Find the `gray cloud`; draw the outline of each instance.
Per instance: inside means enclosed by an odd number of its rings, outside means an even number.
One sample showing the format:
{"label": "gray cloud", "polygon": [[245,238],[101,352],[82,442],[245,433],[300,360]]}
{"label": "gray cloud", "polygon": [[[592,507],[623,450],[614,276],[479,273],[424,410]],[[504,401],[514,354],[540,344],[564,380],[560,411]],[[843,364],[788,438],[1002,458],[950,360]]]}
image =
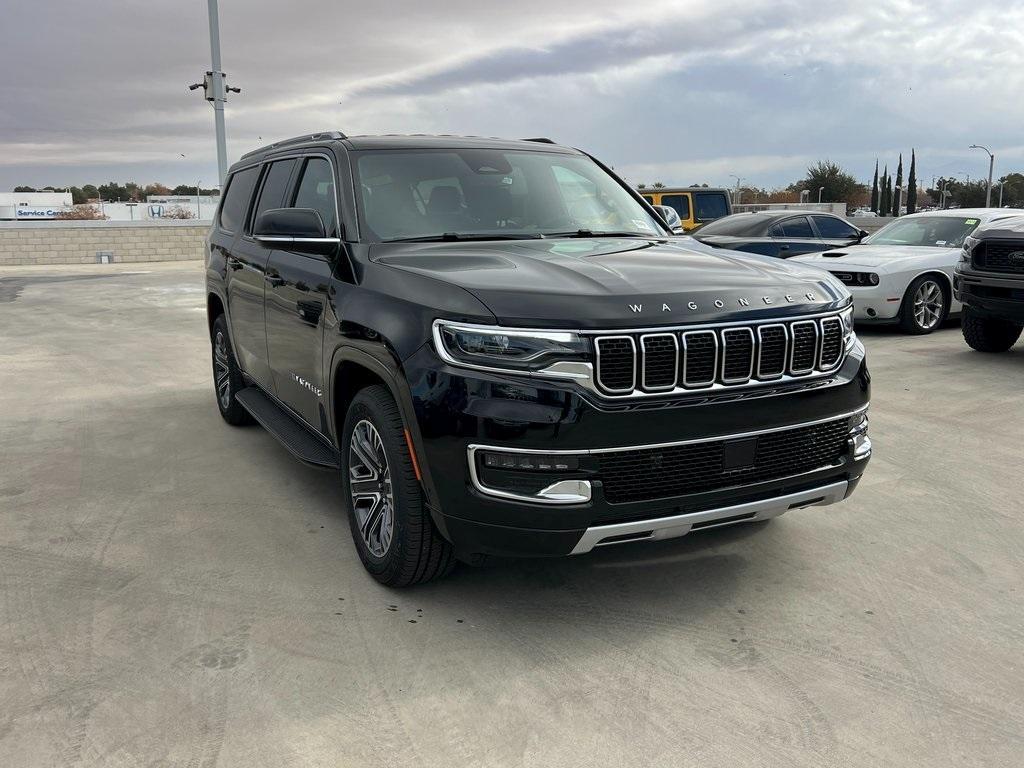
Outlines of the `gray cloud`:
{"label": "gray cloud", "polygon": [[[332,126],[352,132],[446,132],[509,136],[545,134],[595,152],[638,181],[726,183],[733,172],[766,186],[798,178],[807,162],[827,156],[845,163],[862,178],[870,174],[876,154],[888,160],[918,144],[922,177],[964,170],[979,175],[984,158],[965,147],[974,142],[994,144],[1002,170],[1024,167],[1024,151],[1016,128],[1024,118],[1024,9],[993,0],[978,0],[967,14],[959,2],[859,4],[828,2],[652,2],[632,7],[608,0],[522,1],[513,4],[381,2],[362,6],[323,1],[282,4],[268,0],[221,0],[224,67],[243,91],[228,106],[229,148],[234,157],[262,141]],[[0,36],[0,125],[0,190],[16,184],[78,183],[106,178],[160,179],[172,183],[215,177],[211,109],[184,86],[200,77],[209,60],[205,10],[202,3],[66,2],[18,3],[6,11]]]}

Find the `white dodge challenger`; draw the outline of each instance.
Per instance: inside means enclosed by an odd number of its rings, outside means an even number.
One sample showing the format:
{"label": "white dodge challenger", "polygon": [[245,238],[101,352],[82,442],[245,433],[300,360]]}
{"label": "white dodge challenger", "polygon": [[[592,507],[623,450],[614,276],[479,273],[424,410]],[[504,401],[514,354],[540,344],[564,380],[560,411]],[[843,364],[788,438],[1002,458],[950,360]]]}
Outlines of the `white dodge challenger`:
{"label": "white dodge challenger", "polygon": [[855,321],[865,323],[898,323],[904,331],[914,334],[931,334],[949,315],[960,313],[961,305],[953,299],[952,278],[965,238],[981,224],[1020,213],[1013,210],[988,208],[938,210],[907,215],[894,220],[858,244],[792,258],[827,270],[847,285],[853,297]]}

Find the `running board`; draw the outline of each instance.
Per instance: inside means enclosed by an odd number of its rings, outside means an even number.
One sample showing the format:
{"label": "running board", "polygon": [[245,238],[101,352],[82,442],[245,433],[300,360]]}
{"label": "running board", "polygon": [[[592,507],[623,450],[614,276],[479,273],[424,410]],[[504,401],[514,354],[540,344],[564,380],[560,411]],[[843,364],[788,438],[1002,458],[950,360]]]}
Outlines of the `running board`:
{"label": "running board", "polygon": [[253,417],[262,426],[272,435],[283,444],[286,449],[302,462],[315,467],[335,470],[340,468],[340,458],[337,451],[326,444],[309,429],[275,402],[256,386],[249,386],[236,394],[236,399]]}

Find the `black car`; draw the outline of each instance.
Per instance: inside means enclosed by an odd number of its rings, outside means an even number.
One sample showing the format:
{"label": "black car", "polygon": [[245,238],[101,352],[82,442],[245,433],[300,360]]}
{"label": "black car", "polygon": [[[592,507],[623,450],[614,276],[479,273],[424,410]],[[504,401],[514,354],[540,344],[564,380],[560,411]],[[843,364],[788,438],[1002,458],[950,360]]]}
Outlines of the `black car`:
{"label": "black car", "polygon": [[706,224],[692,235],[708,245],[781,258],[822,251],[835,247],[844,247],[860,242],[868,233],[855,227],[844,219],[834,214],[792,210],[780,210],[733,214]]}
{"label": "black car", "polygon": [[975,229],[965,240],[960,260],[954,272],[954,296],[963,306],[961,326],[965,340],[973,349],[984,352],[1005,352],[1015,344],[1024,330],[1024,216],[994,221]]}
{"label": "black car", "polygon": [[230,425],[258,421],[301,461],[341,473],[341,505],[347,509],[356,548],[367,570],[386,585],[407,585],[445,574],[458,559],[476,563],[487,556],[563,556],[626,542],[667,538],[708,527],[771,518],[790,509],[838,502],[853,492],[870,455],[866,418],[870,388],[864,349],[852,331],[851,296],[837,279],[820,270],[721,251],[686,249],[637,193],[593,157],[546,141],[445,137],[347,136],[336,132],[300,137],[249,153],[233,166],[207,245],[208,314],[218,408]]}

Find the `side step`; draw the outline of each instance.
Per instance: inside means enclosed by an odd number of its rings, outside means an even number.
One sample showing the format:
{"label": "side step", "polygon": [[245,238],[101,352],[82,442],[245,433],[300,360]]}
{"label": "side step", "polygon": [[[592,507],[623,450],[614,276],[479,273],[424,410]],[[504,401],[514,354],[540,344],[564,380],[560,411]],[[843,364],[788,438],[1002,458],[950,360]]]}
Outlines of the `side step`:
{"label": "side step", "polygon": [[286,449],[302,462],[315,467],[327,469],[339,469],[341,461],[337,451],[326,444],[257,387],[250,386],[237,393],[236,398],[258,423],[283,444]]}

